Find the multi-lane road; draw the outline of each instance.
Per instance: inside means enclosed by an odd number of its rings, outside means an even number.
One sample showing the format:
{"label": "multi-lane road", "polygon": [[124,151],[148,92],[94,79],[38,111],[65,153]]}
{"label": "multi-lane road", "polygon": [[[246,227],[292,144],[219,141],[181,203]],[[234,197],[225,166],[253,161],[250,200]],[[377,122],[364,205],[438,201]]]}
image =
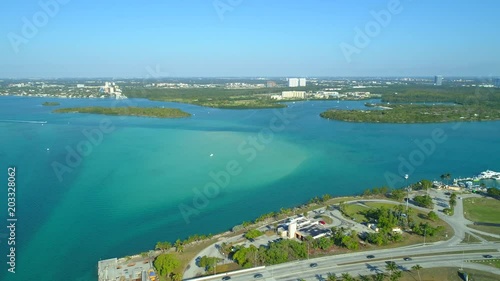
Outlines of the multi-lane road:
{"label": "multi-lane road", "polygon": [[[476,260],[487,259],[483,255],[492,255],[494,259],[500,259],[500,243],[490,242],[474,233],[486,234],[466,227],[471,222],[464,218],[462,200],[458,199],[454,215],[450,217],[439,212],[439,204],[435,204],[435,210],[454,230],[454,236],[447,240],[424,245],[415,245],[397,248],[329,256],[314,259],[298,261],[264,267],[254,270],[221,274],[203,278],[203,280],[220,280],[226,276],[230,276],[232,281],[260,280],[273,281],[288,281],[301,279],[310,280],[323,280],[327,278],[328,273],[334,273],[340,275],[347,272],[353,276],[361,275],[370,275],[385,271],[386,261],[395,261],[401,270],[410,270],[412,266],[418,264],[424,268],[442,267],[471,268],[490,272],[500,275],[500,269],[495,268],[476,263],[467,262],[467,260]],[[467,232],[482,241],[475,244],[462,244]],[[447,197],[441,192],[433,192],[432,196],[438,201],[447,201]],[[372,255],[376,258],[368,259],[366,255]],[[263,277],[254,278],[259,272]],[[489,234],[487,235],[499,238],[499,235]],[[402,260],[405,257],[411,257],[409,261]],[[423,211],[430,210],[412,206]],[[312,268],[311,264],[316,264]],[[470,251],[478,251],[473,253]]]}

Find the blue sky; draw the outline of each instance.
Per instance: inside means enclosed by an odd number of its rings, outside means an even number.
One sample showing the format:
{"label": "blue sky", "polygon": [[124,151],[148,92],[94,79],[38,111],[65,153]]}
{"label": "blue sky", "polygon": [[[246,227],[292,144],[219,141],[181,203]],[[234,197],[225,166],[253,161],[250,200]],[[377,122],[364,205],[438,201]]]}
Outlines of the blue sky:
{"label": "blue sky", "polygon": [[[0,4],[0,77],[149,77],[148,67],[154,69],[159,66],[162,76],[426,76],[438,74],[449,76],[500,76],[500,37],[497,32],[500,25],[500,1],[404,0],[310,0],[306,1],[282,0],[170,0],[157,1],[32,0],[4,1]],[[376,20],[372,13],[381,11],[391,14],[387,24]],[[40,3],[56,3],[55,12],[46,11]],[[355,38],[362,36],[355,30],[359,30],[369,39],[361,44]],[[387,8],[391,3],[400,7],[396,10]],[[36,30],[29,30],[28,25],[33,25]]]}

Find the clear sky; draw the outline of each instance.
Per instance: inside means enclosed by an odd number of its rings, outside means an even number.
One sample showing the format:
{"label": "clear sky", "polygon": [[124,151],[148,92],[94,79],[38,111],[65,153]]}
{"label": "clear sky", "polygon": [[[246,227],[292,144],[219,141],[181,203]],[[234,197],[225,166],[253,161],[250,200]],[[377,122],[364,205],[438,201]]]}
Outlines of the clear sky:
{"label": "clear sky", "polygon": [[[147,69],[160,69],[159,76],[430,76],[438,74],[448,76],[500,76],[500,1],[496,0],[412,0],[302,0],[150,0],[146,1],[116,0],[23,0],[19,1],[0,1],[0,77],[147,77],[152,75]],[[383,11],[391,16],[377,21],[373,13]],[[46,9],[39,3],[52,3]],[[397,9],[389,9],[397,3]],[[365,35],[368,40],[360,40]]]}

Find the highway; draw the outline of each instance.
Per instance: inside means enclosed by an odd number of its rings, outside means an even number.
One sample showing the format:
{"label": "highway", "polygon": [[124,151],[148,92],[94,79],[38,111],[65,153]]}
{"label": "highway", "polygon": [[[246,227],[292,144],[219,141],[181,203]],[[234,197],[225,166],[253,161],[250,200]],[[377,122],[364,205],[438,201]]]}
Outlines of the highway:
{"label": "highway", "polygon": [[[482,255],[491,254],[493,258],[500,259],[500,242],[490,242],[474,234],[478,233],[498,238],[498,235],[486,233],[468,228],[467,224],[473,223],[464,218],[462,198],[458,199],[453,216],[444,215],[440,210],[438,201],[446,201],[450,199],[441,192],[431,190],[429,195],[434,198],[435,205],[434,210],[440,218],[447,222],[454,230],[454,236],[445,241],[394,248],[329,256],[307,260],[297,261],[271,266],[242,273],[235,272],[205,277],[201,280],[220,280],[225,276],[231,276],[231,281],[257,280],[276,281],[285,281],[303,279],[310,281],[314,280],[321,281],[326,280],[328,273],[334,273],[338,276],[348,271],[352,276],[365,275],[371,275],[381,272],[385,272],[385,261],[394,261],[403,270],[409,270],[413,265],[418,264],[424,268],[442,267],[469,268],[491,272],[500,275],[500,269],[495,268],[475,263],[465,262],[469,260],[478,260],[485,259]],[[482,242],[472,244],[466,244],[462,243],[467,233],[473,235]],[[370,201],[397,204],[393,201],[374,199],[376,200],[362,200],[355,201],[365,202]],[[430,210],[412,205],[412,207],[425,212]],[[256,273],[262,274],[263,278],[253,278]],[[411,257],[412,261],[404,261],[403,257]],[[368,259],[366,255],[375,255],[374,259]],[[476,195],[465,195],[465,197],[480,197]],[[470,253],[470,251],[486,251],[479,253]],[[311,263],[316,263],[317,267],[311,267]],[[357,223],[346,220],[352,224]]]}
{"label": "highway", "polygon": [[[389,250],[381,250],[368,252],[347,254],[311,259],[270,266],[258,270],[237,274],[239,273],[226,274],[231,277],[231,281],[241,281],[263,279],[267,281],[288,281],[301,279],[310,280],[322,280],[326,279],[328,273],[335,273],[339,277],[342,273],[349,272],[352,276],[365,275],[372,275],[381,272],[385,272],[386,261],[394,261],[400,270],[410,270],[413,265],[418,264],[425,268],[439,267],[472,268],[491,272],[500,275],[500,269],[497,269],[479,264],[467,262],[467,260],[486,260],[483,255],[489,254],[496,258],[500,258],[500,244],[495,243],[480,245],[470,245],[464,244],[460,246],[450,247],[437,247],[432,245],[424,247],[408,247]],[[208,278],[204,280],[221,280],[224,275],[217,275],[212,278]],[[466,253],[472,250],[490,250],[486,252],[476,253]],[[261,278],[253,278],[256,273],[260,273],[264,276]],[[411,257],[412,261],[404,261],[402,257]],[[366,255],[375,255],[374,259],[367,259]],[[451,254],[438,254],[450,251],[457,251]],[[315,268],[310,266],[314,263],[318,265]],[[426,256],[420,256],[426,254]]]}

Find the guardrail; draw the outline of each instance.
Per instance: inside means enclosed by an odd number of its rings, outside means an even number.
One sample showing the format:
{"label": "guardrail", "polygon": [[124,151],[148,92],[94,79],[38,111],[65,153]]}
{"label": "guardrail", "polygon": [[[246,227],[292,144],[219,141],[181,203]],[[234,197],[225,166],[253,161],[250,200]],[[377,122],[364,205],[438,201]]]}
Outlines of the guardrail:
{"label": "guardrail", "polygon": [[201,277],[197,277],[189,279],[183,279],[183,281],[188,281],[186,280],[193,281],[200,281],[207,280],[211,279],[225,276],[239,274],[254,271],[260,270],[265,268],[265,266],[259,266],[261,267],[256,267],[252,268],[239,270],[235,271],[228,272],[217,274]]}

